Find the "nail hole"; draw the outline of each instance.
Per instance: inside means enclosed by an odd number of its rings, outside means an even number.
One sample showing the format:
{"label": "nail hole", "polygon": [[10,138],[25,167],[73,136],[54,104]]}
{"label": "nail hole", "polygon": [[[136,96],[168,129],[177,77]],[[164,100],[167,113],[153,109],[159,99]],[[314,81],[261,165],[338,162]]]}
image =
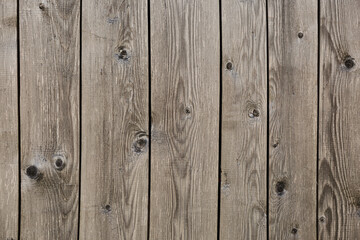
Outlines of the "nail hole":
{"label": "nail hole", "polygon": [[33,179],[37,179],[39,176],[39,172],[37,167],[32,165],[33,166],[29,166],[26,170],[26,174],[29,178]]}
{"label": "nail hole", "polygon": [[325,222],[325,217],[323,216],[322,215],[319,219],[320,222]]}
{"label": "nail hole", "polygon": [[297,228],[292,228],[291,233],[293,234],[297,234],[298,230]]}
{"label": "nail hole", "polygon": [[301,38],[299,39],[303,38],[304,34],[301,32],[298,33],[298,38]]}
{"label": "nail hole", "polygon": [[276,186],[275,186],[277,194],[280,196],[282,196],[284,194],[286,185],[284,181],[281,181],[277,182]]}
{"label": "nail hole", "polygon": [[345,59],[344,64],[347,69],[352,69],[355,65],[354,59],[349,56],[348,55]]}
{"label": "nail hole", "polygon": [[226,65],[226,69],[228,70],[232,70],[233,68],[233,64],[230,62],[229,61]]}
{"label": "nail hole", "polygon": [[191,111],[189,107],[187,107],[185,108],[185,112],[188,116],[191,112]]}

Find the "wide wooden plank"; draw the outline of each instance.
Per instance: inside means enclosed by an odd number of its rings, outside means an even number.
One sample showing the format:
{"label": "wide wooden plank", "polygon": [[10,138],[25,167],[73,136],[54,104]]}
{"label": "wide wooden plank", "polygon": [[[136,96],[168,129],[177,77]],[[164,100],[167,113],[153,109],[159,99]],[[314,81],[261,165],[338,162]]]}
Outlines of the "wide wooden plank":
{"label": "wide wooden plank", "polygon": [[358,146],[360,142],[360,123],[357,117],[360,113],[360,70],[359,66],[360,54],[360,27],[359,16],[360,2],[356,0],[338,0],[328,1],[320,0],[321,14],[320,43],[320,105],[319,150],[319,193],[318,197],[319,209],[319,239],[360,239],[360,177],[359,158],[360,150]]}
{"label": "wide wooden plank", "polygon": [[202,1],[194,0],[166,0],[162,1],[151,1],[151,115],[152,119],[151,146],[150,239],[158,240],[181,239],[216,239],[217,235],[218,170],[219,110],[220,75],[219,22],[219,1],[213,0]]}
{"label": "wide wooden plank", "polygon": [[149,84],[148,63],[148,37],[147,0],[126,0],[122,1],[112,0],[84,0],[82,4],[83,8],[82,37],[82,130],[82,159],[80,229],[80,239],[147,239],[148,209],[149,160],[148,147],[149,106],[148,99]]}
{"label": "wide wooden plank", "polygon": [[294,1],[272,0],[268,2],[269,56],[269,205],[269,239],[303,239],[307,240],[316,239],[316,201],[317,149],[317,54],[318,49],[317,44],[318,39],[317,28],[317,0]]}
{"label": "wide wooden plank", "polygon": [[20,0],[20,95],[21,129],[21,239],[59,239],[68,240],[77,238],[78,218],[79,176],[79,44],[80,0],[35,1],[31,0]]}
{"label": "wide wooden plank", "polygon": [[18,210],[19,180],[18,171],[18,114],[17,89],[17,0],[0,0],[0,104],[0,177],[0,239],[18,239]]}
{"label": "wide wooden plank", "polygon": [[223,88],[222,111],[221,182],[220,239],[266,239],[267,233],[267,219],[266,215],[267,203],[267,102],[267,73],[266,38],[267,34],[266,17],[266,0],[245,1],[231,0],[222,2],[222,61],[222,76]]}

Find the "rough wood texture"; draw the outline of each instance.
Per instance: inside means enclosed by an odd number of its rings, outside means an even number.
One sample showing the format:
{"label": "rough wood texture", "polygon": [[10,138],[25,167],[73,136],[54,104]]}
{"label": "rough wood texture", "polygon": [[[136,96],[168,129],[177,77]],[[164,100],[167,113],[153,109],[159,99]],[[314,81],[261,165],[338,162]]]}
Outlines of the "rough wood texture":
{"label": "rough wood texture", "polygon": [[21,239],[59,239],[66,240],[77,239],[79,184],[79,51],[79,27],[80,5],[78,0],[62,0],[46,1],[20,0],[20,62],[21,148]]}
{"label": "rough wood texture", "polygon": [[360,123],[358,117],[360,113],[360,70],[359,66],[360,58],[360,29],[359,16],[360,2],[356,0],[347,1],[343,0],[323,1],[319,2],[321,9],[320,48],[320,119],[319,152],[319,239],[360,239],[360,176],[359,159],[360,149],[358,145],[360,141]]}
{"label": "rough wood texture", "polygon": [[242,1],[232,0],[222,2],[222,12],[223,72],[222,76],[223,86],[222,115],[221,187],[220,232],[220,239],[266,239],[267,233],[266,209],[267,153],[267,78],[266,43],[266,0]]}
{"label": "rough wood texture", "polygon": [[218,173],[219,107],[220,76],[219,23],[219,2],[215,0],[199,1],[167,0],[163,1],[151,1],[151,107],[152,111],[151,156],[151,186],[150,239],[158,240],[181,239],[216,239],[217,232]]}
{"label": "rough wood texture", "polygon": [[83,79],[82,138],[82,176],[80,224],[80,239],[147,239],[148,210],[149,159],[148,148],[149,105],[148,98],[149,83],[148,72],[148,35],[147,0],[127,0],[123,1],[111,0],[94,1],[90,0],[83,0],[83,21],[82,28],[83,36],[82,73]]}
{"label": "rough wood texture", "polygon": [[294,1],[273,0],[268,2],[269,52],[269,192],[269,239],[302,239],[307,240],[316,239],[316,194],[317,118],[317,42],[318,38],[317,29],[317,0]]}
{"label": "rough wood texture", "polygon": [[18,172],[18,124],[17,83],[17,4],[16,0],[0,0],[0,104],[0,181],[0,239],[17,239],[18,225],[18,197],[19,193]]}

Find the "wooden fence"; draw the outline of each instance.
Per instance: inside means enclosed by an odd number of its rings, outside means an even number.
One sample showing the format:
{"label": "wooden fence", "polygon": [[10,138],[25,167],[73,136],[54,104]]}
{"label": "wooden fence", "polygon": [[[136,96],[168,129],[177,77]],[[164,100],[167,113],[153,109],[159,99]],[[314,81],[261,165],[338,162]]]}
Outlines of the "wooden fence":
{"label": "wooden fence", "polygon": [[0,240],[69,240],[146,239],[161,240],[180,239],[184,240],[291,239],[360,239],[360,67],[360,0],[77,0],[0,0]]}

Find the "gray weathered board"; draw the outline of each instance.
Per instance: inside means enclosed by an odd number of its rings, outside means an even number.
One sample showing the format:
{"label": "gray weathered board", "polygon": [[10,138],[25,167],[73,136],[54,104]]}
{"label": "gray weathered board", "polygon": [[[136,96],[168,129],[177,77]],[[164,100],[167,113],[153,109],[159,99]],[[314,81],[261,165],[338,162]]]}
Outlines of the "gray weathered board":
{"label": "gray weathered board", "polygon": [[0,240],[80,240],[133,239],[169,240],[302,239],[360,239],[360,120],[360,19],[360,2],[356,0],[227,0],[120,0],[0,0]]}

